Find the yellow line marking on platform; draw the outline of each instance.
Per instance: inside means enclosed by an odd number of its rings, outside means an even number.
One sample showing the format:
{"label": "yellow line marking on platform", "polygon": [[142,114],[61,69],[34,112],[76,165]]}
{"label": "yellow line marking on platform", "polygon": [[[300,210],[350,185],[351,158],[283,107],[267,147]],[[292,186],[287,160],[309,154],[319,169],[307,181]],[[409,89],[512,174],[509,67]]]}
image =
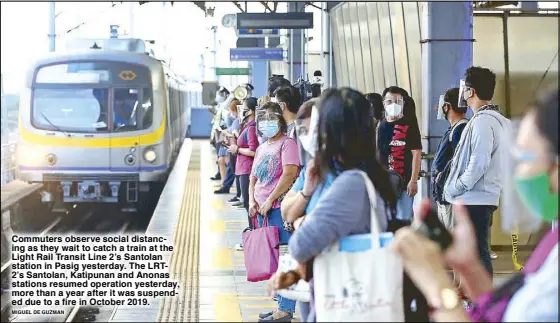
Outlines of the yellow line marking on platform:
{"label": "yellow line marking on platform", "polygon": [[229,269],[233,267],[233,264],[231,254],[231,250],[227,248],[217,248],[212,251],[212,263],[214,268],[217,269]]}
{"label": "yellow line marking on platform", "polygon": [[215,318],[217,322],[242,322],[242,319],[240,305],[235,296],[231,296],[227,294],[218,294],[213,294],[214,302],[214,308]]}

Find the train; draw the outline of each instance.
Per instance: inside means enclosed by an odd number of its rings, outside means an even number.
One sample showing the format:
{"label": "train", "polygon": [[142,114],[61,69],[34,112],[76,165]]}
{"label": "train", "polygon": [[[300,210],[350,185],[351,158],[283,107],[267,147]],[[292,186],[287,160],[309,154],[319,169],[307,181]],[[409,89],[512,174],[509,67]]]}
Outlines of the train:
{"label": "train", "polygon": [[19,128],[20,135],[16,151],[17,179],[32,183],[42,183],[41,201],[52,206],[85,203],[115,203],[127,208],[137,208],[143,201],[153,198],[150,194],[162,188],[172,168],[184,139],[188,137],[191,123],[191,108],[202,99],[201,83],[186,80],[175,73],[166,62],[146,51],[140,40],[129,40],[127,46],[108,46],[119,42],[113,40],[101,46],[96,42],[89,48],[68,53],[56,53],[40,60],[31,66],[27,74],[24,89],[20,97]]}

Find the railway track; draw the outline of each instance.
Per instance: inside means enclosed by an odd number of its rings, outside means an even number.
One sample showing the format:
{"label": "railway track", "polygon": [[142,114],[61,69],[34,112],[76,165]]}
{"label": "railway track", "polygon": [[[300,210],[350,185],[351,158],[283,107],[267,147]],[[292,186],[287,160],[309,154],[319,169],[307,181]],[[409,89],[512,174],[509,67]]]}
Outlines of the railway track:
{"label": "railway track", "polygon": [[[148,222],[144,218],[151,210],[132,215],[128,213],[121,212],[117,214],[103,209],[88,208],[84,213],[79,210],[74,210],[70,214],[55,216],[53,220],[40,230],[37,236],[43,236],[49,234],[79,234],[104,233],[122,234],[128,231],[141,231],[144,222]],[[77,306],[64,308],[64,315],[38,315],[16,314],[12,315],[11,298],[9,294],[10,276],[12,262],[10,258],[1,266],[2,282],[2,322],[83,322],[96,321],[97,316],[101,313],[113,312],[113,307],[89,307]],[[108,314],[107,319],[111,316]]]}

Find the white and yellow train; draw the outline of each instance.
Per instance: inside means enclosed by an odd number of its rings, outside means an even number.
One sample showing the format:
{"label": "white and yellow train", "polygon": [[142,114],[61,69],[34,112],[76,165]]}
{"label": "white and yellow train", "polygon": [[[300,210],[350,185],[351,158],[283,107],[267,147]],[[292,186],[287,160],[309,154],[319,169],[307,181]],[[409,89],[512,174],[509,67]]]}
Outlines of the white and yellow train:
{"label": "white and yellow train", "polygon": [[20,139],[17,146],[17,162],[18,178],[28,182],[44,183],[43,202],[81,203],[85,202],[135,204],[151,191],[165,182],[185,137],[189,134],[191,107],[201,102],[201,84],[187,82],[178,76],[163,62],[145,53],[97,49],[91,49],[78,53],[58,55],[41,60],[32,67],[27,75],[25,89],[20,98],[20,110],[19,123]]}

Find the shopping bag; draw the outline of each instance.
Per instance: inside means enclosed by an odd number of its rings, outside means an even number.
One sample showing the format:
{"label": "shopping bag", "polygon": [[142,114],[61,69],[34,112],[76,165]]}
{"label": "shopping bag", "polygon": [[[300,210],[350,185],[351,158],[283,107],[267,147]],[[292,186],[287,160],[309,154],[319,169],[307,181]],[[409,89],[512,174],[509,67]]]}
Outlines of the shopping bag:
{"label": "shopping bag", "polygon": [[256,217],[253,217],[253,224],[254,230],[244,232],[242,236],[243,244],[245,266],[247,273],[247,280],[250,282],[257,282],[269,279],[277,270],[279,258],[279,232],[277,227],[273,226],[268,226],[268,218],[265,216],[263,220],[263,225],[259,229]]}
{"label": "shopping bag", "polygon": [[[278,290],[277,294],[285,298],[296,301],[305,302],[310,302],[311,295],[309,283],[302,279],[300,279],[297,283],[285,289]],[[292,256],[287,254],[280,256],[280,258],[277,273],[285,273],[291,270],[295,270],[297,268],[298,264]]]}
{"label": "shopping bag", "polygon": [[314,296],[317,322],[404,322],[403,285],[403,268],[400,258],[388,248],[380,246],[380,232],[378,220],[376,213],[376,197],[375,190],[367,174],[361,172],[366,184],[371,206],[370,214],[371,220],[371,247],[365,250],[348,252],[341,251],[338,241],[315,258],[313,270],[314,274]]}

